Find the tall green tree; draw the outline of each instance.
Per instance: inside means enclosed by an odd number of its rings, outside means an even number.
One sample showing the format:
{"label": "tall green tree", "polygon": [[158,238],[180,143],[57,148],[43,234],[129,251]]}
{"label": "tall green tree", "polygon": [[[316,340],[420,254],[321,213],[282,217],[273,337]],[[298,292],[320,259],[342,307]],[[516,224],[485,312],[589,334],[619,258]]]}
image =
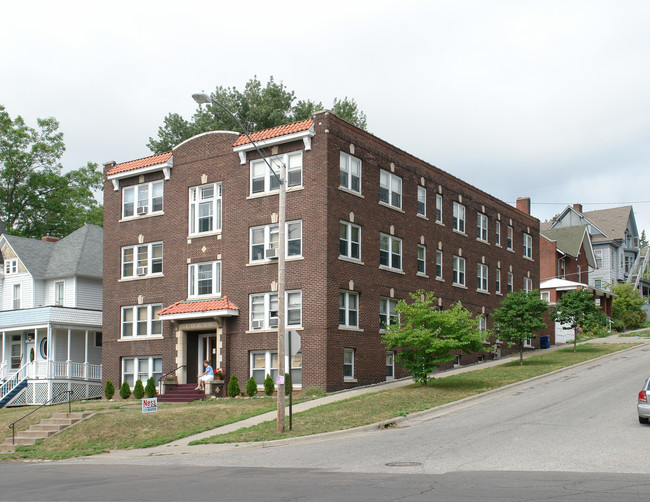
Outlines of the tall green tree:
{"label": "tall green tree", "polygon": [[555,321],[563,325],[568,326],[574,330],[574,352],[576,352],[577,341],[578,337],[578,330],[584,330],[584,327],[590,324],[601,324],[602,320],[602,314],[600,309],[595,304],[594,296],[582,289],[575,289],[564,293],[553,309],[551,316]]}
{"label": "tall green tree", "polygon": [[[294,91],[289,91],[282,82],[276,82],[272,76],[265,85],[255,76],[246,83],[243,91],[233,87],[218,86],[211,95],[237,116],[248,132],[256,131],[310,118],[314,112],[323,109],[322,103],[309,100],[297,100]],[[237,124],[224,109],[215,104],[198,107],[190,121],[175,113],[170,113],[163,120],[163,125],[158,128],[157,138],[150,137],[147,146],[155,154],[167,152],[183,141],[199,133],[217,130],[234,130],[240,132]],[[331,109],[337,116],[365,130],[367,123],[366,115],[359,109],[355,100],[346,97],[342,100],[335,99]]]}
{"label": "tall green tree", "polygon": [[548,303],[540,297],[539,291],[535,290],[528,292],[524,290],[509,292],[502,300],[499,307],[493,312],[493,319],[498,325],[498,338],[504,340],[510,345],[516,345],[519,350],[520,358],[520,365],[523,365],[523,354],[525,341],[536,337],[536,333],[547,327],[543,317],[548,308]]}
{"label": "tall green tree", "polygon": [[444,363],[454,359],[453,351],[461,351],[467,354],[483,350],[483,342],[488,334],[479,330],[478,319],[472,317],[471,313],[458,302],[451,309],[439,310],[433,292],[418,291],[410,294],[412,302],[401,300],[397,303],[396,310],[399,314],[399,323],[389,325],[381,340],[388,350],[397,350],[395,360],[410,373],[415,381],[427,385],[430,373]]}
{"label": "tall green tree", "polygon": [[642,327],[646,319],[646,315],[642,308],[646,300],[640,294],[638,290],[634,288],[633,284],[627,282],[611,285],[612,292],[618,296],[613,299],[612,310],[612,318],[627,329],[636,329]]}
{"label": "tall green tree", "polygon": [[39,238],[45,235],[63,237],[86,223],[102,224],[102,209],[93,195],[93,190],[100,190],[102,183],[102,174],[97,165],[90,163],[79,169],[62,173],[61,157],[65,149],[62,132],[58,131],[59,123],[53,118],[37,119],[37,128],[29,127],[19,115],[13,120],[4,107],[0,105],[0,217],[9,233],[22,236]]}

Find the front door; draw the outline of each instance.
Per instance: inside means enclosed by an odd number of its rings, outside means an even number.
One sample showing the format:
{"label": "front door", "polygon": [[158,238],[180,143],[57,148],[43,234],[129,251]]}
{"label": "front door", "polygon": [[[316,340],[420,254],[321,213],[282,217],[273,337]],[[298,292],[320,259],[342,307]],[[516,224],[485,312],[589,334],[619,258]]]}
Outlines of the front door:
{"label": "front door", "polygon": [[35,378],[35,373],[36,373],[34,361],[35,361],[35,348],[34,339],[32,338],[26,341],[25,348],[25,354],[26,358],[24,362],[29,362],[30,364],[28,370],[28,374],[29,378]]}
{"label": "front door", "polygon": [[210,333],[208,334],[204,334],[199,336],[198,365],[199,370],[198,373],[202,373],[204,371],[203,366],[203,361],[208,359],[213,369],[217,369],[216,333]]}

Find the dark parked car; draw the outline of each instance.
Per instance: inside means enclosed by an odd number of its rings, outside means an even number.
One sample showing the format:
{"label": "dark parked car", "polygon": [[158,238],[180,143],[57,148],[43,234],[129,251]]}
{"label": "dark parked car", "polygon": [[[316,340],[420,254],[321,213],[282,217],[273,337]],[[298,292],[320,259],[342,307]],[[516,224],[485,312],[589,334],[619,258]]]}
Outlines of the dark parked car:
{"label": "dark parked car", "polygon": [[638,402],[637,406],[639,419],[639,422],[643,424],[648,424],[650,417],[650,405],[648,402],[648,396],[650,393],[650,377],[645,382],[643,387],[638,396]]}

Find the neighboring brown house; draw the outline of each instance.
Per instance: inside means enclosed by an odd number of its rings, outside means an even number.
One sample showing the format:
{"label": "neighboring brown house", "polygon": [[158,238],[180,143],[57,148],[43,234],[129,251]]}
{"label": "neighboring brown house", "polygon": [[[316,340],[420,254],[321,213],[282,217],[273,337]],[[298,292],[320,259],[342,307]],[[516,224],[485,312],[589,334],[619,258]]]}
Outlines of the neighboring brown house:
{"label": "neighboring brown house", "polygon": [[[491,327],[490,314],[509,289],[539,288],[539,221],[530,215],[530,199],[518,200],[520,210],[324,111],[305,121],[250,134],[273,162],[283,162],[288,166],[286,301],[287,328],[301,334],[301,352],[291,359],[294,385],[317,386],[330,391],[406,376],[381,343],[382,326],[395,318],[396,301],[419,289],[434,291],[443,309],[460,300],[472,313],[484,315],[484,326]],[[177,368],[180,381],[194,382],[203,358],[243,381],[254,375],[260,385],[265,376],[277,372],[277,260],[277,183],[247,138],[236,133],[219,131],[198,135],[176,146],[172,152],[120,164],[105,164],[104,215],[104,376],[117,383],[160,374]],[[480,361],[481,355],[461,356],[459,364]]]}

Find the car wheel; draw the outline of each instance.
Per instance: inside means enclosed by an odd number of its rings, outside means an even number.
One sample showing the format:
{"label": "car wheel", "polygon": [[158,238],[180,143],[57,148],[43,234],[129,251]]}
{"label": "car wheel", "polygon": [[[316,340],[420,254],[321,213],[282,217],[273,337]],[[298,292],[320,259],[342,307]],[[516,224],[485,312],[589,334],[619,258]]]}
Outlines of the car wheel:
{"label": "car wheel", "polygon": [[649,422],[649,418],[640,417],[639,415],[639,422],[642,424],[648,424]]}

